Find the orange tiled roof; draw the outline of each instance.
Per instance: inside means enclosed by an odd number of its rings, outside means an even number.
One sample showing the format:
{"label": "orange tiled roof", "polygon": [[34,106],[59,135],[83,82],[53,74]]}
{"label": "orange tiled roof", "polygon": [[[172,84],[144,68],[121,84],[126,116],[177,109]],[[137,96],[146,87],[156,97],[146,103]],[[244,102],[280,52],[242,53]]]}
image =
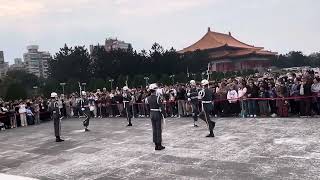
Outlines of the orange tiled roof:
{"label": "orange tiled roof", "polygon": [[199,41],[188,47],[183,49],[184,50],[179,51],[179,53],[192,52],[198,50],[202,50],[218,48],[224,46],[225,46],[250,49],[259,50],[264,49],[261,47],[255,47],[251,45],[246,44],[234,38],[231,34],[232,33],[226,34],[220,33],[211,31],[209,27],[208,30],[208,31]]}

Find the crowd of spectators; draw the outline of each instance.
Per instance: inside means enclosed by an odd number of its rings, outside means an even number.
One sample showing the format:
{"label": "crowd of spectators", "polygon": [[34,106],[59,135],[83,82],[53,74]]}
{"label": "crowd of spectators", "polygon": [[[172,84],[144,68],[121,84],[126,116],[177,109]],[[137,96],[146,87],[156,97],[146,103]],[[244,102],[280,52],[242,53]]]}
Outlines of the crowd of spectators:
{"label": "crowd of spectators", "polygon": [[[214,109],[210,114],[215,117],[281,117],[296,116],[307,117],[320,115],[320,79],[317,74],[312,71],[306,71],[304,72],[294,72],[286,73],[281,75],[272,73],[257,74],[246,77],[238,77],[223,79],[219,81],[210,81],[210,87],[214,93]],[[39,97],[35,99],[23,100],[7,102],[0,102],[0,122],[4,123],[5,128],[15,128],[19,126],[23,127],[34,124],[38,124],[43,120],[50,118],[48,111],[48,101],[44,98]],[[125,116],[123,104],[122,89],[119,88],[109,91],[105,88],[99,89],[94,92],[87,92],[90,105],[90,111],[92,117],[104,118]],[[185,117],[191,115],[191,106],[188,100],[188,92],[191,87],[187,84],[177,84],[168,86],[164,85],[160,85],[157,93],[163,97],[165,110],[164,115],[167,117]],[[60,95],[58,103],[62,117],[81,117],[80,98],[77,92],[69,95]],[[147,88],[142,87],[140,88],[131,88],[132,100],[132,113],[136,118],[141,117],[148,117],[149,113],[148,105],[144,101],[149,94]],[[201,108],[200,101],[198,106]],[[199,90],[202,88],[198,85]]]}

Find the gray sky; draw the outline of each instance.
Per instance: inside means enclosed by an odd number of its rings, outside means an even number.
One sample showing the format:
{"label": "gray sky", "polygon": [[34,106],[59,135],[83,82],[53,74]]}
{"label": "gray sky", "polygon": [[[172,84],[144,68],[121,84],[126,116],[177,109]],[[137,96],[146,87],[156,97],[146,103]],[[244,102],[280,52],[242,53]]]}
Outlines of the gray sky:
{"label": "gray sky", "polygon": [[154,42],[158,42],[165,48],[173,47],[178,50],[190,45],[202,37],[210,26],[212,31],[225,32],[231,31],[233,36],[242,41],[257,46],[262,46],[269,50],[284,53],[294,50],[300,50],[307,54],[320,51],[320,0],[315,0],[0,0],[0,50],[4,51],[6,61],[13,62],[14,57],[22,57],[27,45],[36,44],[40,46],[40,50],[48,51],[53,54],[66,43],[70,45],[86,45],[87,47],[91,44],[104,43],[104,38],[113,37],[132,43],[135,50],[149,49]]}

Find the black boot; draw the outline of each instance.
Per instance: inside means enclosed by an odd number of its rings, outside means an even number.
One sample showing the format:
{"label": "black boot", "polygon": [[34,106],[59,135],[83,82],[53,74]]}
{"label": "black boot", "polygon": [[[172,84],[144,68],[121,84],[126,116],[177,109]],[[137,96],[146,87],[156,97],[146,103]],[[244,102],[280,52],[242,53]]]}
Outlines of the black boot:
{"label": "black boot", "polygon": [[85,132],[89,132],[90,131],[86,126],[85,131]]}
{"label": "black boot", "polygon": [[213,133],[211,134],[210,132],[210,134],[205,137],[215,137]]}
{"label": "black boot", "polygon": [[157,144],[156,145],[155,150],[161,150],[165,149],[165,147],[161,145],[161,143]]}
{"label": "black boot", "polygon": [[127,126],[132,126],[131,119],[132,118],[129,118],[129,122]]}
{"label": "black boot", "polygon": [[64,140],[59,137],[61,136],[56,136],[56,142],[63,142]]}

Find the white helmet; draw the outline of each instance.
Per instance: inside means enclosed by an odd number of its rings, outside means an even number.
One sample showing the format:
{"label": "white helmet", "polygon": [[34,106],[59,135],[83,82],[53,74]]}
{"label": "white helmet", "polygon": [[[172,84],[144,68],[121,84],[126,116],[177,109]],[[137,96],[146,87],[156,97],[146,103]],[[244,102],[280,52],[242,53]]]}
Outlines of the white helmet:
{"label": "white helmet", "polygon": [[196,84],[195,80],[191,80],[190,83],[192,85],[196,85]]}
{"label": "white helmet", "polygon": [[86,92],[84,91],[83,91],[80,93],[84,96],[86,96]]}
{"label": "white helmet", "polygon": [[51,98],[56,98],[58,96],[57,93],[53,92],[51,94]]}
{"label": "white helmet", "polygon": [[201,85],[204,86],[209,84],[209,81],[205,79],[201,81]]}
{"label": "white helmet", "polygon": [[123,89],[125,91],[129,90],[130,89],[126,86],[124,86]]}
{"label": "white helmet", "polygon": [[156,83],[151,84],[149,86],[149,90],[156,90],[158,87]]}

